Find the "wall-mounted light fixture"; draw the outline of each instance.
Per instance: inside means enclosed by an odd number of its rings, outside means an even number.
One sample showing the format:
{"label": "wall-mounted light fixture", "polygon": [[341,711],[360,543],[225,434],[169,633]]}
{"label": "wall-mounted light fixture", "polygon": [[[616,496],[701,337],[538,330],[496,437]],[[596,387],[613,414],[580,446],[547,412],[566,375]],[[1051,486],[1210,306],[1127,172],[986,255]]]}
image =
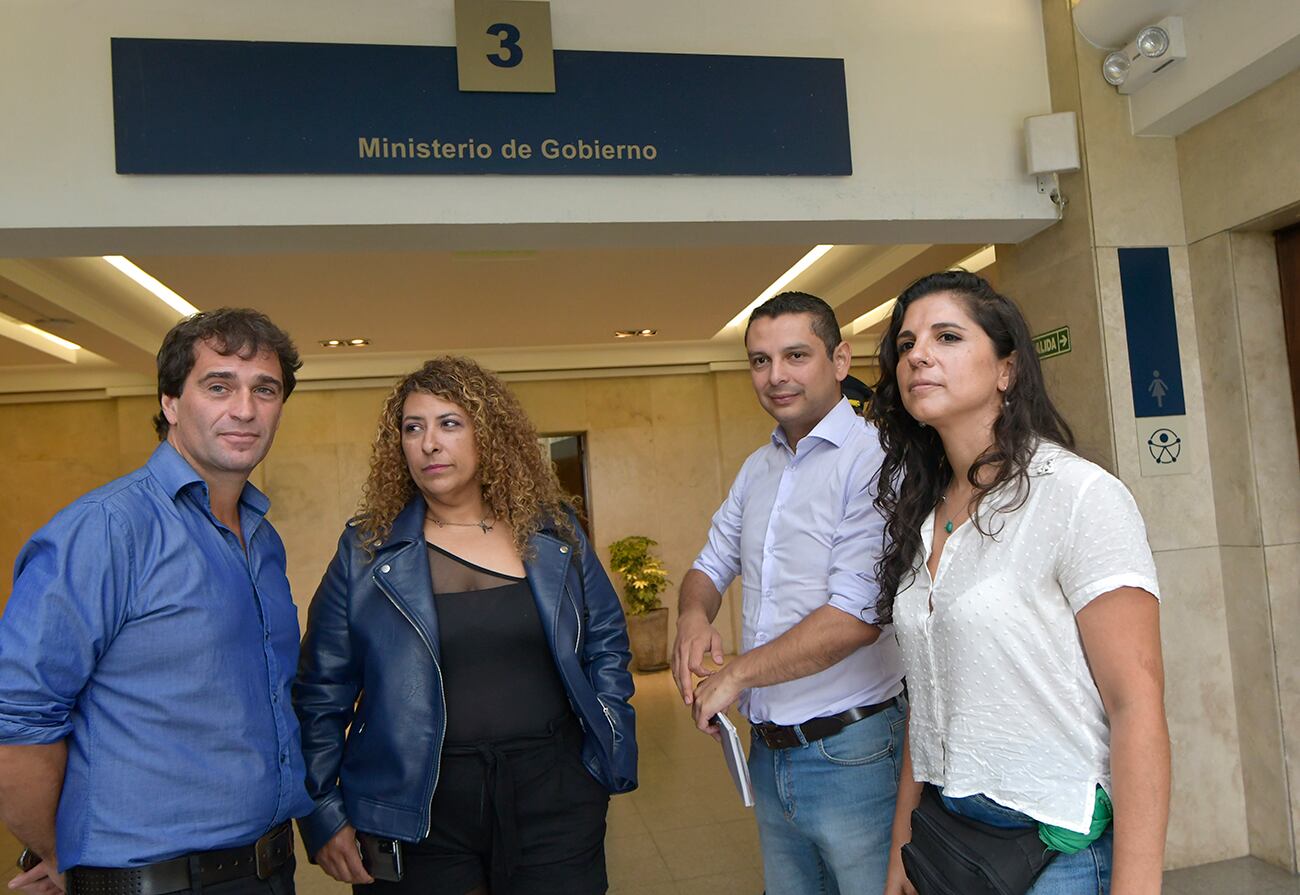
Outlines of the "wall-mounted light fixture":
{"label": "wall-mounted light fixture", "polygon": [[1123,48],[1109,53],[1102,62],[1102,76],[1123,95],[1133,94],[1150,82],[1158,73],[1187,56],[1182,17],[1172,16],[1140,30],[1134,39]]}
{"label": "wall-mounted light fixture", "polygon": [[319,344],[323,347],[330,348],[355,347],[364,347],[370,345],[370,340],[365,338],[338,339],[336,338],[319,340]]}
{"label": "wall-mounted light fixture", "polygon": [[644,328],[640,329],[627,329],[614,331],[614,337],[622,339],[644,337],[651,337],[657,335],[657,330],[650,328]]}

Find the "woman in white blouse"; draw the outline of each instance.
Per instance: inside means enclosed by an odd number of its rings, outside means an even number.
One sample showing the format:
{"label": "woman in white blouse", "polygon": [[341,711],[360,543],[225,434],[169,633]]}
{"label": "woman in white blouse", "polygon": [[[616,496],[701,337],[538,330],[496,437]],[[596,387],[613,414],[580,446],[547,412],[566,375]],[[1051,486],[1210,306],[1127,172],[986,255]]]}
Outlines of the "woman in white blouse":
{"label": "woman in white blouse", "polygon": [[1169,797],[1169,742],[1164,712],[1156,572],[1141,517],[1130,494],[1115,477],[1071,452],[1072,432],[1048,398],[1028,327],[1017,307],[974,274],[954,270],[922,278],[900,295],[879,352],[882,375],[872,407],[885,451],[877,502],[887,521],[888,545],[876,570],[881,590],[881,617],[895,621],[912,705],[896,813],[887,895],[912,893],[899,852],[911,838],[911,814],[927,781],[940,789],[946,811],[1001,827],[1033,827],[1060,852],[1031,886],[1032,895],[1159,893]]}

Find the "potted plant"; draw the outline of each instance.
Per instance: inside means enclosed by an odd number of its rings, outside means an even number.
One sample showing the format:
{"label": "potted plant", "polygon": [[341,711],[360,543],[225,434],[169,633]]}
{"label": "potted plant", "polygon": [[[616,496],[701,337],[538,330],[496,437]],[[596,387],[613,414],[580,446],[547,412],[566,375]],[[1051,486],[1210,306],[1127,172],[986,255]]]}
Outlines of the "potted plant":
{"label": "potted plant", "polygon": [[660,604],[659,596],[670,583],[661,559],[650,550],[658,544],[654,539],[634,534],[609,544],[610,566],[622,576],[624,597],[634,668],[640,672],[658,671],[666,667],[668,610]]}

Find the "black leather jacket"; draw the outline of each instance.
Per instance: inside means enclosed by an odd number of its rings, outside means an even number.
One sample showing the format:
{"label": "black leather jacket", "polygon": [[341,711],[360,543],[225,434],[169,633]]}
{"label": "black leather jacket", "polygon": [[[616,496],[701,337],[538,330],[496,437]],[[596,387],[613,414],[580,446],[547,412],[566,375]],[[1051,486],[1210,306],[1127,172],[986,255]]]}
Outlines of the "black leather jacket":
{"label": "black leather jacket", "polygon": [[[316,803],[313,813],[299,821],[308,853],[313,856],[347,821],[360,831],[413,842],[428,835],[431,799],[438,781],[445,717],[439,660],[439,636],[423,530],[424,503],[417,497],[396,518],[391,535],[368,560],[354,528],[347,528],[312,602],[292,697],[302,731],[308,790]],[[524,564],[545,633],[570,702],[584,729],[583,764],[611,793],[635,789],[637,757],[626,624],[617,595],[575,520],[581,543],[576,551],[548,529],[531,538],[536,555]]]}

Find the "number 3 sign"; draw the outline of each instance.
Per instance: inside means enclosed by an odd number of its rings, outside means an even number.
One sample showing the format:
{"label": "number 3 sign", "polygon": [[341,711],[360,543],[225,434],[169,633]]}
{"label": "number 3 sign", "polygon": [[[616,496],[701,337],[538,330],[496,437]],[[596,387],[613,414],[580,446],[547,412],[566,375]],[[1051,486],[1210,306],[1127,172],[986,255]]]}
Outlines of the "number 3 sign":
{"label": "number 3 sign", "polygon": [[555,84],[549,2],[542,0],[456,0],[455,7],[459,87],[460,91],[555,93]]}

